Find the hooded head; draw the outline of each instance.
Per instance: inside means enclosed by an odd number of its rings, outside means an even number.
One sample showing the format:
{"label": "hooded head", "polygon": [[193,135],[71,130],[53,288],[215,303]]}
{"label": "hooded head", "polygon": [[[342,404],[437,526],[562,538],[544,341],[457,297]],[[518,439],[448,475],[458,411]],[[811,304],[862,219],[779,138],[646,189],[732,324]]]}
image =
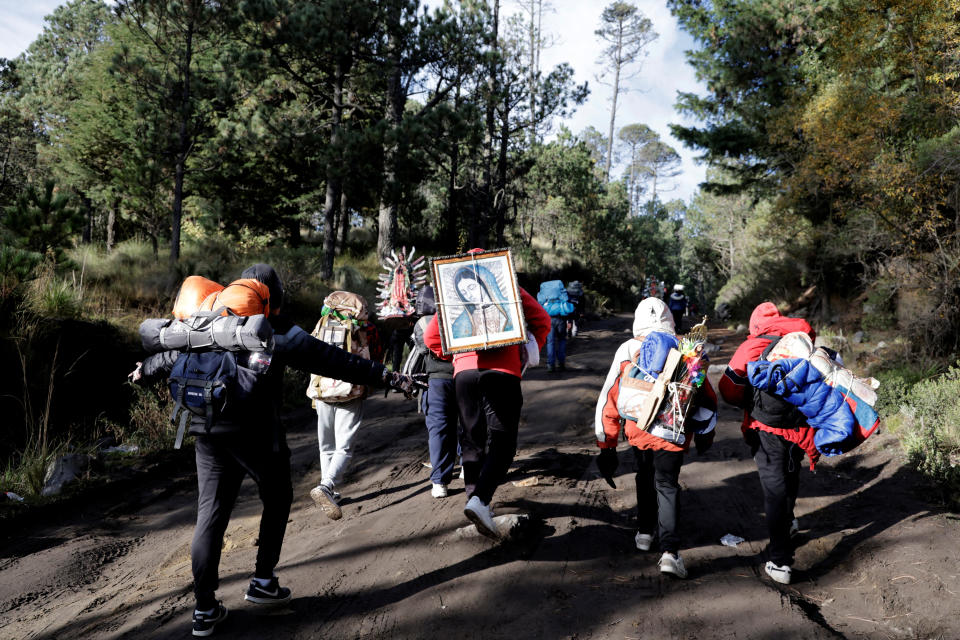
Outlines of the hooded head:
{"label": "hooded head", "polygon": [[254,279],[266,285],[270,294],[270,308],[271,314],[275,314],[279,312],[284,300],[284,293],[282,281],[274,269],[269,265],[261,263],[257,263],[249,267],[242,272],[241,277]]}
{"label": "hooded head", "polygon": [[649,297],[642,300],[636,309],[633,327],[633,335],[638,338],[644,336],[652,331],[660,331],[675,334],[675,327],[672,313],[664,302],[660,298]]}
{"label": "hooded head", "polygon": [[782,336],[792,332],[799,331],[806,333],[815,340],[815,333],[807,321],[801,318],[794,318],[783,316],[772,302],[763,302],[754,309],[751,315],[749,323],[749,332],[750,336],[771,335]]}

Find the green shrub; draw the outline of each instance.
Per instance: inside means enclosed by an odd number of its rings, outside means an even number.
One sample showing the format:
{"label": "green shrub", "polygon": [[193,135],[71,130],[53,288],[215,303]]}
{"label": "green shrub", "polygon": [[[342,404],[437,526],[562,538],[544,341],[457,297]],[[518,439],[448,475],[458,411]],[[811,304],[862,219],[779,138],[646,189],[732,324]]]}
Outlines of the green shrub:
{"label": "green shrub", "polygon": [[875,408],[880,416],[885,419],[898,413],[907,400],[909,392],[915,384],[934,377],[942,370],[936,366],[923,368],[907,365],[880,371],[874,375],[880,382],[880,386],[877,392],[877,401]]}
{"label": "green shrub", "polygon": [[960,366],[954,366],[941,376],[914,384],[905,395],[901,413],[903,418],[901,427],[897,432],[910,463],[941,486],[946,502],[960,506],[960,404],[957,400],[960,395]]}

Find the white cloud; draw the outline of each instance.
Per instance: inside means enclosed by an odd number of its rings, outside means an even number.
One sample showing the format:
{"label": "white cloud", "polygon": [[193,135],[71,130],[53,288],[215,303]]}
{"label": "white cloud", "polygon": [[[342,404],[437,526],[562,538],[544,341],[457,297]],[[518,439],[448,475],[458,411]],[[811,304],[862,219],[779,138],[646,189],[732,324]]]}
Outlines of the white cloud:
{"label": "white cloud", "polygon": [[[696,80],[694,70],[686,62],[684,51],[695,48],[695,44],[688,34],[682,31],[664,3],[636,3],[650,20],[659,36],[650,46],[639,73],[624,83],[630,91],[619,95],[616,128],[633,123],[647,124],[680,153],[683,173],[673,180],[677,189],[661,195],[665,199],[680,198],[687,201],[696,191],[698,184],[704,180],[706,168],[693,162],[698,152],[686,148],[670,134],[668,125],[672,123],[689,124],[673,108],[678,91],[700,93],[706,88]],[[542,53],[542,63],[545,70],[566,61],[575,69],[577,83],[589,82],[592,91],[588,99],[564,125],[576,133],[591,125],[606,135],[609,128],[611,87],[598,83],[596,77],[602,70],[597,62],[602,46],[594,31],[600,27],[600,16],[608,2],[593,0],[553,0],[554,11],[544,16],[544,31],[558,39],[558,44]],[[515,3],[508,0],[505,4],[506,14],[520,11]]]}

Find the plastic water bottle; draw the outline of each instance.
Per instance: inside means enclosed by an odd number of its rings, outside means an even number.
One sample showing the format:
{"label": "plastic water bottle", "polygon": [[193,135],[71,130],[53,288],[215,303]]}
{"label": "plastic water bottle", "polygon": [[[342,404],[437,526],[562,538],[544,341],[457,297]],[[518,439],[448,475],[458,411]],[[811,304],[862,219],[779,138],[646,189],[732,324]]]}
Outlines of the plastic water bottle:
{"label": "plastic water bottle", "polygon": [[245,366],[257,373],[265,373],[269,368],[272,361],[272,354],[264,351],[257,351],[255,352],[248,352]]}

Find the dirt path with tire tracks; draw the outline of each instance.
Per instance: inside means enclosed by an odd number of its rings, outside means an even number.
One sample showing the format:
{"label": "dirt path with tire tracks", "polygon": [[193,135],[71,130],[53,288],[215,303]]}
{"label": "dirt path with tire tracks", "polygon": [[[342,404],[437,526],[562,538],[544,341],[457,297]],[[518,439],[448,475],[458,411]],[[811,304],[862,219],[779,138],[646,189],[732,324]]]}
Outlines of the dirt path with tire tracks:
{"label": "dirt path with tire tracks", "polygon": [[[289,606],[272,610],[243,601],[254,562],[259,506],[254,485],[247,480],[225,538],[219,595],[230,611],[215,636],[234,638],[704,638],[960,638],[960,529],[957,518],[929,502],[929,489],[901,464],[895,439],[882,431],[854,453],[820,463],[815,474],[803,471],[797,511],[801,525],[793,585],[775,585],[762,571],[765,530],[757,471],[739,435],[739,412],[724,406],[716,444],[705,456],[690,455],[681,473],[681,537],[689,578],[683,582],[659,575],[656,552],[640,553],[633,546],[635,502],[631,453],[623,445],[616,490],[597,478],[592,420],[596,396],[616,346],[628,336],[628,316],[597,322],[568,344],[568,371],[557,375],[535,368],[523,382],[524,402],[519,451],[507,484],[498,491],[493,505],[497,514],[522,513],[531,517],[514,539],[498,544],[457,531],[466,525],[462,482],[454,480],[446,500],[430,497],[425,427],[413,404],[396,395],[373,397],[356,448],[355,462],[343,488],[344,518],[332,523],[316,509],[307,495],[318,476],[314,423],[308,411],[291,417],[295,497],[278,574],[295,595]],[[149,472],[0,533],[0,638],[188,638],[192,603],[189,547],[195,510],[195,482],[189,457],[182,456]],[[715,330],[710,339],[724,341],[713,363],[724,363],[740,338]],[[728,532],[746,538],[738,547],[723,547],[718,540]]]}

